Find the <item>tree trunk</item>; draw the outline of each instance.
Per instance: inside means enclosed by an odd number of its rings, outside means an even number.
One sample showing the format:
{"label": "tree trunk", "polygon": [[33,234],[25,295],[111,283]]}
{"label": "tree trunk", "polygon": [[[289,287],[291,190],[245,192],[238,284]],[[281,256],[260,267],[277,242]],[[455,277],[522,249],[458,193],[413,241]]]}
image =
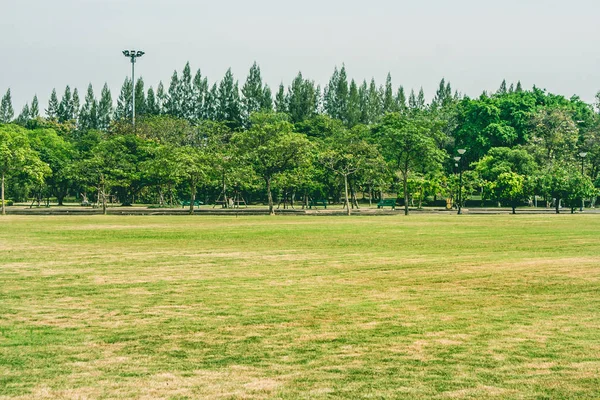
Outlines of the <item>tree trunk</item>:
{"label": "tree trunk", "polygon": [[103,215],[107,215],[107,205],[105,189],[103,186],[101,193],[102,201],[102,205]]}
{"label": "tree trunk", "polygon": [[191,195],[190,200],[190,206],[189,213],[191,216],[194,212],[194,205],[196,193],[196,188],[194,184],[190,184]]}
{"label": "tree trunk", "polygon": [[273,204],[273,200],[271,190],[271,179],[270,177],[265,179],[266,181],[267,191],[268,199],[269,215],[275,215]]}
{"label": "tree trunk", "polygon": [[405,215],[409,215],[409,201],[408,190],[407,178],[406,174],[404,174],[403,179],[404,200]]}
{"label": "tree trunk", "polygon": [[560,202],[558,198],[556,198],[555,201],[555,206],[556,214],[559,214],[560,212]]}
{"label": "tree trunk", "polygon": [[3,171],[1,179],[1,190],[0,188],[2,205],[1,208],[1,215],[6,215],[5,200],[5,191],[4,193],[5,187],[5,175]]}
{"label": "tree trunk", "polygon": [[513,215],[516,214],[516,206],[514,205],[512,205],[512,213]]}
{"label": "tree trunk", "polygon": [[352,214],[351,213],[349,201],[348,182],[348,180],[347,175],[344,175],[345,193],[345,202],[346,212],[348,216]]}

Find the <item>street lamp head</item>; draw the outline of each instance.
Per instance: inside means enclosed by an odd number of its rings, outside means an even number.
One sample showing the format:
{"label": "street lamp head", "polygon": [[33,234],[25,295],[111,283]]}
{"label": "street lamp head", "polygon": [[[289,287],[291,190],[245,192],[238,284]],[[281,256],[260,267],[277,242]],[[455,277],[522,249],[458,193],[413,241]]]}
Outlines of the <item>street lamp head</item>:
{"label": "street lamp head", "polygon": [[579,155],[579,157],[584,158],[587,156],[587,152],[580,152]]}
{"label": "street lamp head", "polygon": [[125,50],[122,52],[124,56],[129,57],[131,56],[130,52],[127,50]]}
{"label": "street lamp head", "polygon": [[461,155],[464,155],[466,153],[466,149],[458,149],[458,153]]}
{"label": "street lamp head", "polygon": [[461,157],[457,156],[458,157],[454,157],[454,159],[457,163],[458,162],[461,160]]}
{"label": "street lamp head", "polygon": [[136,53],[136,57],[140,57],[144,55],[146,53],[142,51],[137,51]]}

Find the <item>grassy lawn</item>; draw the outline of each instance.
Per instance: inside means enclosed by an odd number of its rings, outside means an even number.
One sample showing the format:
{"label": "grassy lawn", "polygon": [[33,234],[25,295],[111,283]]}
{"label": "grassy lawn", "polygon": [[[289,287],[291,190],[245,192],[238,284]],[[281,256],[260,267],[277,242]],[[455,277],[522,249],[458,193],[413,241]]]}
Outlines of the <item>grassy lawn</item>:
{"label": "grassy lawn", "polygon": [[117,217],[6,217],[0,219],[0,399],[108,398],[181,399],[214,398],[330,399],[334,398],[469,399],[600,399],[600,216],[588,215],[530,216],[455,216],[417,215],[409,217]]}

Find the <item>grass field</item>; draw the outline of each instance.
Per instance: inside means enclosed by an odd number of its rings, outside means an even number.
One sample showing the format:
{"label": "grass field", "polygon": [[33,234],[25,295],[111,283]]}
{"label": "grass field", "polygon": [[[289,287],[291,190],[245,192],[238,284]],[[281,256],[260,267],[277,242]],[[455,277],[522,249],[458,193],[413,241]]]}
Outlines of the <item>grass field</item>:
{"label": "grass field", "polygon": [[442,216],[420,215],[408,217],[101,217],[6,217],[0,219],[0,399],[109,398],[177,399],[218,398],[331,399],[335,398],[464,399],[600,399],[600,217],[591,215],[531,216]]}

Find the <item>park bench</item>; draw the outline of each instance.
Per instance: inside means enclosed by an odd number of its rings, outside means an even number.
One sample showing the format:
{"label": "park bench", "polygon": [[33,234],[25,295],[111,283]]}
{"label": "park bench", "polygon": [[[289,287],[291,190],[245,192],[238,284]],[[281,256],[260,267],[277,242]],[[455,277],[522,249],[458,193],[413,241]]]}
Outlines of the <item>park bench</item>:
{"label": "park bench", "polygon": [[323,206],[326,210],[328,201],[323,199],[319,200],[311,200],[309,204],[309,208],[312,209],[313,205],[316,209],[317,206]]}
{"label": "park bench", "polygon": [[[190,201],[188,200],[184,201],[181,201],[182,208],[189,207],[190,205]],[[194,202],[194,206],[197,207],[198,207],[204,203],[198,200],[195,200]]]}
{"label": "park bench", "polygon": [[377,207],[378,209],[383,208],[387,206],[389,206],[394,210],[395,210],[396,204],[396,199],[384,199],[380,201],[379,201],[377,205]]}

